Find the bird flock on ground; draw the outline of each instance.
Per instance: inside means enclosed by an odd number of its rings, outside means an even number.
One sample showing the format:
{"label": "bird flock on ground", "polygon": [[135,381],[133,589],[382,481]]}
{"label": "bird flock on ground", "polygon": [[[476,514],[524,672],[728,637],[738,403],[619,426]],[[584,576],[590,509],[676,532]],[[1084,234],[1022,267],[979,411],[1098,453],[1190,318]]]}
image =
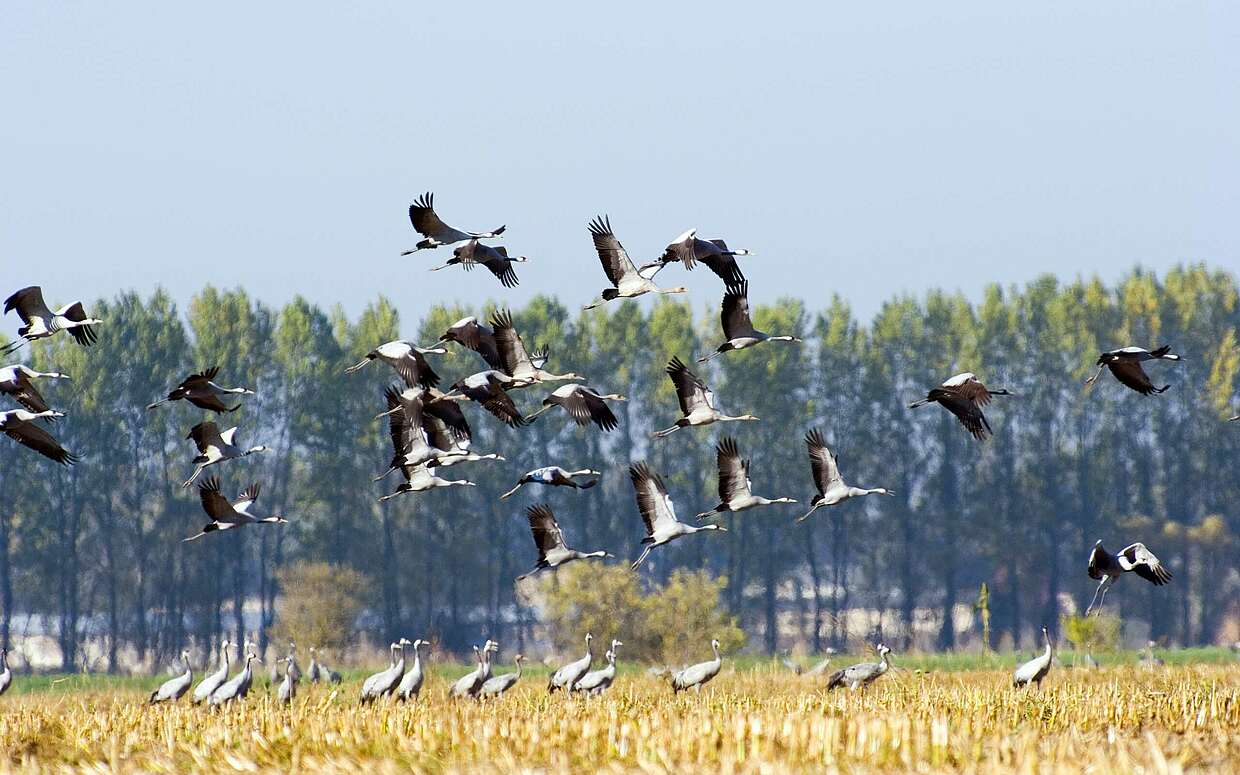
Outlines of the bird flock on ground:
{"label": "bird flock on ground", "polygon": [[[462,404],[474,404],[511,429],[519,429],[559,406],[576,425],[610,432],[620,425],[609,404],[627,398],[592,387],[584,375],[548,372],[549,348],[528,349],[507,310],[496,309],[486,321],[470,316],[454,323],[429,348],[401,340],[379,344],[345,372],[352,375],[377,360],[388,365],[400,380],[381,396],[394,454],[377,481],[399,472],[402,481],[379,501],[442,487],[475,486],[470,480],[441,477],[442,469],[462,463],[505,459],[497,452],[481,454],[471,450],[472,431]],[[660,271],[677,262],[690,271],[702,263],[725,283],[720,318],[723,341],[698,363],[768,342],[798,343],[797,336],[768,334],[753,327],[748,301],[749,284],[736,258],[753,255],[748,249],[730,249],[722,239],[703,240],[693,228],[673,240],[653,262],[634,264],[605,215],[589,221],[588,232],[609,285],[584,309],[648,294],[684,294],[686,287],[660,287],[653,282]],[[10,439],[64,466],[80,462],[50,431],[65,414],[52,409],[36,387],[35,380],[70,381],[66,373],[37,371],[21,363],[0,367],[0,391],[20,407],[0,412],[0,428]],[[403,255],[455,245],[452,259],[432,270],[483,267],[509,289],[520,283],[513,265],[529,260],[480,241],[503,236],[505,225],[482,233],[449,227],[436,213],[431,192],[409,206],[410,222],[423,239]],[[4,313],[15,312],[23,323],[0,357],[65,330],[83,348],[95,343],[105,321],[89,316],[80,300],[52,311],[38,285],[17,290],[4,301]],[[726,532],[724,525],[681,523],[662,477],[641,460],[627,468],[645,531],[635,569],[657,548],[683,537],[706,531]],[[985,441],[994,432],[983,411],[995,396],[1013,396],[1007,389],[989,389],[973,372],[964,372],[948,378],[908,406],[913,409],[935,402],[956,417],[973,439]],[[754,496],[748,459],[732,437],[724,437],[716,444],[719,504],[697,515],[697,521],[762,506],[798,503],[793,498]],[[673,425],[652,435],[658,440],[678,431],[725,422],[757,422],[752,414],[730,415],[720,410],[710,387],[674,353],[665,369],[676,390],[680,414]],[[197,485],[202,508],[211,521],[186,541],[252,524],[288,522],[282,515],[261,515],[254,510],[262,485],[253,483],[232,500],[214,475]],[[847,485],[821,431],[813,428],[804,436],[815,493],[798,523],[822,509],[865,495],[894,495],[891,490]],[[1088,561],[1088,576],[1100,582],[1087,613],[1099,609],[1110,586],[1128,571],[1161,586],[1172,574],[1143,543],[1134,543],[1113,555],[1097,542]],[[516,580],[578,560],[612,558],[607,550],[581,551],[570,547],[553,509],[537,503],[524,511],[538,556],[534,568]],[[186,433],[196,451],[185,488],[192,486],[209,467],[267,451],[266,445],[245,446],[237,441],[238,427],[221,430],[214,421],[202,421]],[[1145,370],[1148,361],[1180,361],[1167,345],[1151,350],[1129,345],[1100,354],[1091,386],[1106,368],[1123,385],[1145,396],[1163,393],[1169,386],[1156,387]],[[218,365],[190,375],[147,410],[180,401],[219,415],[238,410],[228,400],[255,394],[253,389],[218,385]],[[418,649],[425,641],[393,642],[390,668],[368,679],[362,701],[397,692],[403,700],[417,695],[423,676]],[[194,701],[219,704],[246,694],[252,679],[253,643],[242,644],[243,670],[228,680],[230,643],[223,643],[220,667],[194,690]],[[585,656],[553,674],[549,688],[602,692],[614,677],[617,640],[606,653],[607,668],[591,673],[590,635]],[[499,645],[489,640],[477,652],[477,669],[452,688],[455,696],[497,696],[520,679],[521,655],[513,673],[492,677],[489,657]],[[521,475],[502,500],[528,484],[587,491],[603,473],[595,468],[571,469],[550,463]],[[454,381],[445,392],[429,356],[445,354],[450,343],[477,353],[485,368]],[[832,674],[829,686],[861,687],[887,672],[889,648],[877,643],[880,662],[855,665]],[[719,673],[719,643],[711,643],[716,658],[671,674],[673,689],[699,687]],[[188,690],[193,675],[184,654],[185,671],[150,696],[153,703],[178,698]],[[515,392],[558,382],[529,415],[518,409]],[[285,658],[281,698],[292,699],[299,674],[292,652]],[[1017,684],[1039,683],[1049,665],[1049,637],[1046,664],[1035,670],[1036,659],[1016,672]],[[412,668],[405,670],[405,647],[413,648]]]}

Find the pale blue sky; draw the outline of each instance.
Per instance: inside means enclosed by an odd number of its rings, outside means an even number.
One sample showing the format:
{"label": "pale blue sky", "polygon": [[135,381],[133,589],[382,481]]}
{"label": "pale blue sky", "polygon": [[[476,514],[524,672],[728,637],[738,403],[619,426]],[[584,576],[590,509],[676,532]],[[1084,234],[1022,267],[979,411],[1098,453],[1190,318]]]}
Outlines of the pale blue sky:
{"label": "pale blue sky", "polygon": [[[0,244],[3,290],[42,283],[51,301],[165,286],[183,303],[202,285],[243,286],[276,305],[297,293],[356,312],[382,290],[414,319],[434,300],[522,300],[548,291],[575,305],[589,302],[605,284],[585,228],[590,216],[604,211],[634,258],[648,259],[688,226],[760,253],[745,265],[756,301],[797,294],[817,308],[839,291],[866,317],[894,292],[956,287],[976,298],[986,281],[1023,282],[1042,272],[1114,278],[1136,263],[1157,269],[1195,259],[1240,271],[1240,5],[1232,2],[959,2],[678,4],[665,2],[538,4],[317,2],[113,3],[15,0],[6,4],[0,38],[4,156]],[[405,218],[408,203],[427,189],[448,223],[472,230],[507,224],[506,246],[534,260],[518,268],[521,286],[507,292],[488,273],[426,272],[448,249],[399,257],[417,238]],[[715,305],[721,286],[711,274],[668,269],[660,282],[691,285],[694,306]]]}

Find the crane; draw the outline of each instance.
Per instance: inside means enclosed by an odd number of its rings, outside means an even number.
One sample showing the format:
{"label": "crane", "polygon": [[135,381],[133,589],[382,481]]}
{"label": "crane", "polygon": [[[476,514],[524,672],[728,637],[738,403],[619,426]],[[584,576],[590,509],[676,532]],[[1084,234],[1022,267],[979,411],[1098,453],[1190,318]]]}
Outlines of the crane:
{"label": "crane", "polygon": [[550,486],[560,486],[584,490],[595,486],[599,482],[597,478],[580,484],[574,481],[575,477],[593,476],[600,477],[602,472],[591,469],[567,470],[559,466],[547,466],[529,471],[522,475],[514,487],[500,495],[500,499],[506,499],[515,493],[525,484],[540,484]]}
{"label": "crane", "polygon": [[671,263],[681,262],[687,270],[692,270],[697,262],[701,262],[728,285],[743,282],[744,277],[734,257],[754,255],[752,251],[743,248],[729,249],[725,241],[721,239],[705,240],[697,237],[697,229],[690,229],[680,235],[667,247],[659,259],[641,267],[639,271],[658,270]]}
{"label": "crane", "polygon": [[476,646],[474,647],[478,660],[478,667],[458,680],[451,688],[449,693],[451,697],[457,698],[476,697],[481,688],[491,676],[490,654],[498,651],[499,644],[488,639],[480,651]]}
{"label": "crane", "polygon": [[193,674],[188,650],[182,650],[180,658],[185,669],[184,673],[166,681],[149,696],[149,704],[155,704],[163,702],[175,702],[189,690],[193,680]]}
{"label": "crane", "polygon": [[512,263],[526,262],[530,259],[525,256],[510,257],[504,247],[495,248],[481,243],[474,239],[464,245],[456,248],[452,259],[440,266],[432,268],[431,271],[438,271],[456,265],[461,265],[467,272],[477,265],[483,266],[497,278],[505,288],[514,288],[520,283],[513,268]]}
{"label": "crane", "polygon": [[50,408],[31,380],[42,378],[57,380],[71,378],[67,375],[59,372],[41,372],[20,364],[0,367],[0,392],[9,396],[25,409],[33,413],[50,412]]}
{"label": "crane", "polygon": [[1109,369],[1118,382],[1143,395],[1161,394],[1171,386],[1155,387],[1141,364],[1153,360],[1179,361],[1182,357],[1170,353],[1170,346],[1166,345],[1151,351],[1135,346],[1130,346],[1102,353],[1096,361],[1098,368],[1096,373],[1085,382],[1087,386],[1095,383],[1104,368]]}
{"label": "crane", "polygon": [[624,645],[621,641],[613,639],[608,650],[604,655],[607,664],[601,669],[589,672],[578,681],[572,690],[591,696],[597,696],[603,694],[613,683],[616,673],[616,662],[619,646]]}
{"label": "crane", "polygon": [[665,370],[676,389],[677,396],[682,415],[673,426],[653,433],[654,438],[663,438],[682,428],[708,425],[717,422],[746,421],[757,421],[759,417],[749,414],[733,416],[722,413],[715,407],[715,395],[699,377],[695,374],[677,357],[673,357],[668,363]]}
{"label": "crane", "polygon": [[876,663],[859,663],[837,671],[830,676],[826,687],[828,691],[844,685],[854,691],[871,683],[876,680],[888,671],[890,667],[889,656],[890,650],[885,644],[879,644],[877,650],[881,660]]}
{"label": "crane", "polygon": [[231,501],[223,495],[218,477],[211,477],[199,486],[200,501],[202,508],[212,520],[202,528],[200,532],[183,540],[183,542],[193,541],[211,532],[228,530],[259,523],[282,524],[289,522],[286,518],[276,515],[258,518],[249,509],[259,496],[262,487],[258,483],[253,484],[238,496],[237,500]]}
{"label": "crane", "polygon": [[666,294],[687,292],[687,288],[681,287],[663,289],[654,284],[653,279],[663,264],[651,266],[638,270],[613,232],[607,216],[598,216],[588,225],[596,252],[611,286],[601,292],[601,300],[586,306],[587,311],[617,298],[633,298],[647,293]]}
{"label": "crane", "polygon": [[34,422],[42,418],[51,419],[65,417],[64,413],[52,410],[37,412],[29,412],[25,408],[0,412],[0,431],[18,443],[40,454],[49,459],[66,466],[72,465],[79,461],[78,456],[68,451],[47,431]]}
{"label": "crane", "polygon": [[529,506],[526,511],[531,532],[538,554],[538,561],[534,569],[516,578],[519,582],[543,569],[554,569],[573,561],[595,558],[604,558],[612,556],[603,550],[591,552],[582,552],[568,547],[561,529],[550,506],[543,504]]}
{"label": "crane", "polygon": [[372,703],[379,698],[393,692],[403,676],[405,664],[404,647],[412,643],[402,636],[398,641],[390,644],[390,652],[394,660],[388,668],[372,675],[365,680],[360,697],[360,703],[364,705]]}
{"label": "crane", "polygon": [[781,342],[800,343],[802,339],[792,335],[770,335],[753,327],[747,296],[748,288],[747,280],[728,286],[722,301],[720,320],[725,339],[712,353],[698,359],[698,363],[704,363],[723,353],[753,347],[764,342]]}
{"label": "crane", "polygon": [[885,488],[860,488],[847,485],[843,479],[838,467],[838,456],[832,453],[818,430],[814,429],[806,435],[805,440],[811,465],[812,476],[818,493],[812,500],[810,510],[796,521],[803,522],[819,508],[836,505],[848,499],[875,494],[894,496],[894,492]]}
{"label": "crane", "polygon": [[770,499],[752,494],[752,484],[749,476],[751,460],[742,458],[736,439],[724,436],[716,446],[719,503],[710,510],[696,515],[699,521],[716,514],[727,512],[734,513],[760,506],[779,504],[798,503],[795,499],[784,497]]}
{"label": "crane", "polygon": [[257,453],[267,451],[268,447],[261,445],[244,448],[237,446],[235,438],[237,427],[231,427],[221,433],[214,422],[206,421],[193,426],[186,437],[193,440],[200,454],[192,460],[196,467],[190,478],[182,484],[183,489],[190,487],[207,467],[214,465],[223,461],[238,459]]}
{"label": "crane", "polygon": [[591,647],[592,633],[587,632],[585,639],[586,652],[584,656],[559,668],[550,675],[548,683],[548,692],[553,693],[558,690],[571,691],[577,682],[589,672],[593,659]]}
{"label": "crane", "polygon": [[262,661],[252,650],[246,653],[244,660],[244,666],[241,672],[214,690],[209,699],[209,704],[213,706],[220,706],[245,697],[248,693],[252,683],[252,675],[251,662],[258,661],[261,665]]}
{"label": "crane", "polygon": [[720,653],[720,645],[718,639],[712,639],[711,646],[714,656],[712,660],[695,664],[674,673],[671,680],[671,685],[675,694],[692,687],[696,693],[700,693],[701,687],[718,675],[722,665],[722,659]]}
{"label": "crane", "polygon": [[15,310],[25,325],[17,329],[20,339],[0,348],[0,357],[15,351],[25,344],[41,339],[50,337],[62,330],[67,331],[79,345],[86,347],[95,343],[98,338],[93,326],[101,324],[102,320],[89,317],[80,301],[62,307],[54,311],[48,308],[40,286],[30,286],[17,291],[4,301],[4,314]]}
{"label": "crane", "polygon": [[988,404],[992,396],[1008,396],[1013,395],[1007,389],[989,390],[971,371],[955,375],[943,382],[940,386],[929,391],[926,398],[914,402],[908,406],[913,409],[931,403],[938,403],[958,418],[961,423],[972,436],[979,441],[984,441],[992,431],[981,409]]}
{"label": "crane", "polygon": [[605,401],[627,401],[626,397],[619,394],[602,394],[586,386],[576,383],[569,383],[556,388],[542,403],[541,408],[525,418],[525,422],[531,422],[554,406],[561,406],[579,426],[586,426],[591,422],[607,433],[619,427],[619,422]]}
{"label": "crane", "polygon": [[1142,542],[1134,543],[1126,547],[1117,554],[1112,554],[1103,547],[1102,540],[1097,540],[1091,552],[1088,565],[1088,574],[1090,578],[1099,581],[1094,597],[1085,613],[1086,617],[1096,608],[1100,609],[1105,599],[1106,592],[1124,573],[1132,572],[1157,586],[1166,585],[1174,576]]}
{"label": "crane", "polygon": [[198,704],[208,701],[215,690],[227,680],[230,667],[230,656],[229,651],[231,644],[228,639],[224,639],[221,644],[220,665],[217,671],[205,677],[193,691],[193,704]]}
{"label": "crane", "polygon": [[199,372],[192,374],[184,379],[163,399],[147,405],[146,410],[152,410],[164,404],[185,399],[198,408],[219,413],[230,413],[239,410],[241,403],[230,407],[223,403],[223,397],[230,395],[255,395],[255,391],[243,387],[225,388],[213,382],[220,370],[217,365]]}
{"label": "crane", "polygon": [[522,663],[525,657],[521,654],[516,654],[514,658],[515,671],[489,678],[483,683],[478,692],[478,696],[482,698],[491,698],[500,696],[515,686],[522,676]]}
{"label": "crane", "polygon": [[696,527],[682,523],[676,518],[674,506],[662,478],[651,471],[645,462],[639,462],[630,466],[630,477],[634,487],[637,503],[647,534],[640,542],[646,547],[631,567],[636,570],[655,547],[664,545],[683,536],[707,530],[728,531],[725,527],[715,523]]}
{"label": "crane", "polygon": [[429,645],[425,640],[415,639],[412,644],[413,654],[413,662],[409,669],[405,672],[396,690],[395,696],[402,702],[417,698],[423,685],[425,676],[419,650],[424,645]]}
{"label": "crane", "polygon": [[1013,680],[1014,686],[1018,688],[1035,684],[1040,687],[1041,682],[1049,672],[1052,661],[1052,645],[1047,628],[1042,626],[1042,632],[1045,642],[1045,653],[1019,666],[1014,673]]}
{"label": "crane", "polygon": [[442,347],[422,348],[410,342],[399,340],[395,340],[383,344],[368,352],[363,360],[347,368],[344,373],[350,374],[355,373],[373,361],[379,360],[391,366],[405,383],[410,387],[434,388],[440,383],[440,378],[425,359],[426,354],[446,354],[447,350]]}
{"label": "crane", "polygon": [[433,206],[433,192],[426,192],[409,206],[409,218],[415,230],[425,238],[417,243],[414,249],[401,252],[402,257],[424,249],[432,249],[462,241],[486,238],[496,238],[503,234],[506,227],[502,226],[487,232],[467,232],[456,229],[443,222],[436,213]]}

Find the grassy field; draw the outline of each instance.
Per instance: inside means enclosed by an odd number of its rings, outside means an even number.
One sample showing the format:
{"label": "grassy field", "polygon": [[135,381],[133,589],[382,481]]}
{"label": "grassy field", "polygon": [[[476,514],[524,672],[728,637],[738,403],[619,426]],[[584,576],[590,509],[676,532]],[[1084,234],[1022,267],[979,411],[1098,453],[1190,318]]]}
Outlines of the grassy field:
{"label": "grassy field", "polygon": [[89,677],[21,677],[13,692],[0,699],[0,769],[24,772],[82,769],[122,772],[249,771],[581,772],[783,772],[787,771],[892,772],[1235,772],[1240,770],[1240,665],[1224,651],[1206,651],[1190,663],[1151,669],[1134,665],[1135,655],[1114,655],[1098,670],[1055,668],[1040,690],[1018,691],[1010,687],[1010,657],[999,671],[949,657],[897,660],[898,668],[868,689],[856,693],[823,691],[824,678],[798,677],[766,660],[732,663],[702,693],[673,696],[665,682],[634,668],[624,672],[607,696],[590,700],[545,694],[545,671],[533,671],[508,695],[493,703],[453,702],[446,697],[447,679],[460,671],[433,673],[418,703],[357,708],[355,676],[338,687],[307,686],[290,709],[275,704],[262,677],[245,703],[218,712],[184,704],[151,708],[143,703],[154,680]]}

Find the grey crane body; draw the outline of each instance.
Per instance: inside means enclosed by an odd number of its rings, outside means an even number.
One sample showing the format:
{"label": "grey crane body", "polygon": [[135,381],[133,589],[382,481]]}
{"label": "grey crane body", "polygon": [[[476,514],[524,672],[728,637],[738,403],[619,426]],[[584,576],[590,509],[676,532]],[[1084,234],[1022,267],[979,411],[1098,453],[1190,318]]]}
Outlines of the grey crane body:
{"label": "grey crane body", "polygon": [[728,512],[734,513],[761,506],[794,503],[798,501],[787,497],[769,498],[754,495],[749,474],[751,461],[742,457],[736,439],[724,436],[716,446],[719,503],[710,510],[696,515],[699,521],[716,514]]}
{"label": "grey crane body", "polygon": [[983,441],[993,432],[982,410],[988,404],[993,396],[1012,396],[1008,389],[990,390],[971,372],[965,372],[953,376],[928,392],[926,397],[910,404],[908,408],[915,409],[930,403],[938,403],[955,416],[970,434],[978,441]]}
{"label": "grey crane body", "polygon": [[[51,408],[35,386],[33,380],[38,379],[69,380],[69,376],[59,372],[40,372],[22,364],[14,364],[0,368],[0,394],[8,395],[23,408],[32,413],[49,412]],[[49,420],[55,419],[49,416]]]}
{"label": "grey crane body", "polygon": [[511,288],[518,286],[519,281],[512,265],[529,261],[527,256],[510,257],[504,247],[495,248],[483,244],[472,238],[467,244],[456,248],[452,259],[440,266],[434,268],[430,271],[437,271],[454,266],[460,266],[468,271],[476,265],[481,265],[494,275],[504,287]]}
{"label": "grey crane body", "polygon": [[1045,642],[1045,650],[1043,654],[1019,666],[1014,673],[1013,682],[1015,687],[1026,687],[1032,684],[1039,685],[1049,672],[1052,662],[1052,646],[1048,631],[1044,626],[1042,632]]}
{"label": "grey crane body", "polygon": [[548,683],[548,692],[553,693],[558,690],[563,689],[570,692],[577,682],[589,672],[593,659],[591,647],[592,633],[587,633],[585,637],[586,651],[584,656],[563,666],[551,674]]}
{"label": "grey crane body", "polygon": [[511,489],[500,495],[500,499],[505,499],[516,493],[520,488],[527,484],[538,484],[547,486],[566,487],[583,490],[594,487],[598,482],[597,478],[581,483],[574,481],[575,477],[593,476],[600,477],[602,472],[591,469],[568,470],[558,466],[547,466],[529,471],[522,475],[515,486]]}
{"label": "grey crane body", "polygon": [[603,431],[608,432],[619,427],[619,421],[606,402],[611,401],[627,401],[626,397],[620,394],[602,394],[584,385],[576,383],[568,383],[557,388],[542,402],[542,406],[532,414],[524,418],[529,423],[553,407],[559,406],[567,412],[577,425],[584,427],[592,422]]}
{"label": "grey crane body", "polygon": [[52,336],[62,330],[67,331],[80,346],[90,346],[98,340],[94,327],[104,321],[87,316],[81,301],[53,310],[48,307],[39,286],[31,286],[17,291],[4,301],[4,314],[15,310],[25,325],[18,328],[17,333],[21,338],[5,346],[0,352],[0,356],[14,352],[25,344]]}
{"label": "grey crane body", "polygon": [[694,526],[683,523],[676,518],[674,506],[661,477],[651,471],[643,461],[630,466],[630,477],[634,487],[638,508],[646,529],[646,536],[640,541],[645,547],[631,567],[635,569],[643,563],[652,550],[687,535],[709,530],[726,532],[726,528],[717,524]]}
{"label": "grey crane body", "polygon": [[1161,394],[1171,386],[1155,387],[1141,364],[1153,360],[1179,361],[1181,356],[1170,353],[1170,346],[1164,346],[1151,351],[1138,347],[1130,346],[1102,353],[1097,360],[1098,371],[1085,382],[1087,386],[1093,384],[1105,369],[1109,369],[1118,382],[1143,395]]}
{"label": "grey crane body", "polygon": [[164,398],[148,405],[146,410],[152,410],[164,404],[181,400],[185,400],[199,408],[219,413],[231,413],[240,408],[240,404],[229,407],[222,401],[225,397],[233,395],[254,395],[255,391],[243,387],[227,388],[218,385],[214,380],[219,371],[219,367],[215,366],[193,374],[186,378]]}
{"label": "grey crane body", "polygon": [[363,360],[349,367],[344,371],[348,374],[355,373],[373,361],[378,360],[388,364],[398,374],[408,387],[428,389],[436,387],[441,380],[424,357],[428,354],[445,354],[447,349],[440,347],[422,348],[410,342],[401,340],[394,340],[382,344],[367,353]]}
{"label": "grey crane body", "polygon": [[419,650],[424,645],[428,645],[426,641],[415,639],[412,644],[413,654],[412,664],[402,677],[396,689],[396,697],[402,702],[416,699],[419,695],[425,679],[424,669]]}
{"label": "grey crane body", "polygon": [[702,263],[728,285],[744,282],[745,278],[734,257],[753,255],[752,251],[742,248],[730,249],[723,239],[705,240],[697,237],[697,229],[690,229],[679,236],[669,244],[660,258],[641,267],[639,271],[659,270],[671,263],[681,262],[687,270],[692,271],[696,263]]}
{"label": "grey crane body", "polygon": [[601,669],[588,672],[572,687],[572,691],[578,692],[592,696],[602,695],[613,683],[616,673],[617,648],[624,644],[617,640],[613,640],[609,649],[605,654],[606,665]]}
{"label": "grey crane body", "polygon": [[682,428],[703,426],[719,422],[748,421],[756,421],[760,418],[750,414],[735,416],[724,414],[715,405],[715,396],[712,390],[677,357],[673,357],[664,369],[675,386],[682,416],[673,426],[653,433],[654,438],[663,438]]}
{"label": "grey crane body", "polygon": [[403,637],[399,641],[390,645],[391,654],[394,660],[390,667],[371,676],[364,682],[360,699],[361,704],[369,704],[383,696],[390,694],[395,690],[403,676],[405,666],[404,647],[412,643]]}
{"label": "grey crane body", "polygon": [[478,663],[475,670],[459,679],[452,686],[449,693],[451,697],[458,698],[476,697],[481,688],[491,677],[491,669],[490,654],[498,650],[498,644],[488,639],[480,651],[475,645]]}
{"label": "grey crane body", "polygon": [[18,443],[58,463],[68,466],[78,462],[79,458],[67,450],[46,430],[38,424],[36,420],[61,418],[65,416],[62,412],[52,410],[33,412],[21,409],[0,412],[0,431]]}
{"label": "grey crane body", "polygon": [[736,284],[730,284],[723,298],[721,309],[721,327],[724,333],[725,341],[717,347],[714,352],[697,360],[701,363],[709,361],[715,357],[727,352],[746,349],[767,342],[779,342],[800,343],[802,339],[792,335],[771,335],[756,329],[752,324],[747,296],[748,282],[742,281]]}
{"label": "grey crane body", "polygon": [[700,692],[700,688],[719,674],[722,664],[718,640],[711,640],[711,647],[714,654],[714,659],[686,667],[672,675],[671,684],[674,694],[692,687],[695,692]]}
{"label": "grey crane body", "polygon": [[426,192],[409,207],[409,218],[415,230],[425,238],[417,243],[414,249],[403,251],[401,255],[408,255],[424,249],[432,249],[462,241],[486,238],[498,238],[505,232],[505,226],[501,226],[486,232],[473,232],[463,231],[452,227],[443,222],[435,212],[433,203],[434,193]]}
{"label": "grey crane body", "polygon": [[257,655],[251,651],[245,655],[244,667],[240,673],[219,686],[210,696],[209,703],[213,706],[220,706],[239,699],[243,699],[247,695],[252,684],[252,672],[251,663],[255,661],[261,662]]}
{"label": "grey crane body", "polygon": [[796,521],[801,522],[808,518],[819,508],[833,506],[853,498],[875,494],[894,496],[894,492],[885,488],[860,488],[848,485],[843,479],[838,467],[838,456],[832,453],[819,431],[815,429],[809,432],[805,437],[812,475],[818,494],[811,500],[811,508]]}
{"label": "grey crane body", "polygon": [[854,691],[871,683],[886,673],[890,667],[889,656],[890,650],[887,646],[880,644],[877,649],[881,660],[876,663],[860,663],[837,671],[830,676],[826,688],[830,690],[838,687],[845,686]]}
{"label": "grey crane body", "polygon": [[191,461],[195,464],[195,470],[188,480],[183,483],[181,487],[188,488],[193,484],[206,468],[224,461],[243,458],[256,453],[267,451],[267,446],[261,445],[244,448],[236,444],[236,435],[237,427],[232,427],[220,433],[217,424],[208,421],[196,424],[185,437],[193,440],[200,454]]}
{"label": "grey crane body", "polygon": [[286,656],[280,660],[286,664],[284,676],[277,689],[277,698],[283,704],[290,704],[295,697],[296,691],[297,678],[294,674],[295,660],[292,656]]}
{"label": "grey crane body", "polygon": [[489,678],[483,683],[478,692],[478,696],[482,698],[493,698],[501,695],[515,686],[522,676],[522,663],[524,659],[523,655],[518,654],[514,657],[515,671]]}
{"label": "grey crane body", "polygon": [[193,683],[193,674],[189,659],[189,650],[183,650],[181,654],[182,663],[185,669],[184,673],[166,681],[150,695],[149,704],[155,704],[163,702],[173,702],[177,700],[187,692]]}
{"label": "grey crane body", "polygon": [[570,562],[594,558],[604,558],[612,556],[605,551],[582,552],[568,547],[563,533],[550,507],[544,504],[529,506],[526,511],[531,533],[538,555],[538,562],[532,570],[516,578],[518,582],[544,569],[554,569]]}
{"label": "grey crane body", "polygon": [[230,669],[230,661],[229,650],[231,644],[227,639],[221,644],[220,665],[217,671],[205,677],[193,691],[193,704],[198,704],[208,701],[215,690],[227,680]]}
{"label": "grey crane body", "polygon": [[667,294],[688,292],[686,287],[661,288],[652,281],[662,265],[649,265],[638,270],[615,235],[606,216],[598,216],[588,225],[596,252],[611,286],[601,292],[601,300],[586,306],[587,311],[617,298],[634,298],[648,293]]}
{"label": "grey crane body", "polygon": [[1089,558],[1088,571],[1090,578],[1099,581],[1093,598],[1085,613],[1086,617],[1096,609],[1101,609],[1107,591],[1124,573],[1133,572],[1157,586],[1166,585],[1174,576],[1143,543],[1135,543],[1126,547],[1117,554],[1112,554],[1103,547],[1102,540],[1097,540]]}

